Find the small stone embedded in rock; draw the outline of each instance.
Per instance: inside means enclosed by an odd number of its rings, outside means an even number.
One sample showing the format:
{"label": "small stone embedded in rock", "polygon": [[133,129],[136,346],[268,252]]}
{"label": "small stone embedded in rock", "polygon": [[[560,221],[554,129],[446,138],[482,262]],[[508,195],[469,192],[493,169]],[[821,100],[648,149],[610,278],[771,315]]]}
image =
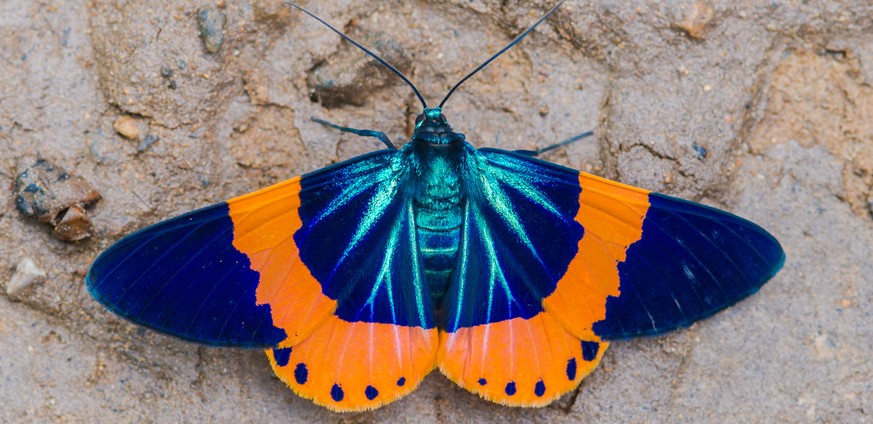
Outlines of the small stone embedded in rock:
{"label": "small stone embedded in rock", "polygon": [[10,300],[16,301],[20,299],[20,296],[27,288],[44,281],[47,275],[46,271],[37,266],[33,259],[25,256],[16,267],[15,271],[6,286],[6,293]]}
{"label": "small stone embedded in rock", "polygon": [[116,119],[114,123],[113,122],[113,127],[117,133],[127,139],[134,140],[139,137],[139,130],[135,119],[127,115],[123,115]]}
{"label": "small stone embedded in rock", "polygon": [[214,8],[206,8],[198,11],[197,17],[198,21],[198,27],[201,38],[207,51],[211,53],[217,53],[220,49],[224,40],[224,36],[223,32],[226,21],[226,15],[221,11]]}
{"label": "small stone embedded in rock", "polygon": [[170,66],[164,65],[160,67],[161,76],[164,78],[169,78],[173,76],[173,70]]}
{"label": "small stone embedded in rock", "polygon": [[61,213],[57,224],[54,229],[54,234],[57,239],[64,241],[76,241],[91,237],[91,232],[92,224],[86,210],[80,204],[76,204],[69,207],[66,211]]}
{"label": "small stone embedded in rock", "polygon": [[137,153],[141,153],[149,148],[155,143],[161,139],[156,136],[149,134],[144,137],[137,147]]}
{"label": "small stone embedded in rock", "polygon": [[689,7],[684,17],[681,21],[673,23],[673,26],[686,32],[691,37],[697,39],[704,39],[703,34],[707,26],[715,16],[715,8],[709,2],[703,1],[694,1]]}
{"label": "small stone embedded in rock", "polygon": [[55,230],[55,235],[58,239],[66,241],[79,240],[90,237],[91,223],[85,207],[100,199],[100,194],[83,178],[70,174],[61,168],[43,159],[28,158],[20,161],[17,167],[17,175],[14,185],[15,202],[18,210],[25,216],[51,225]]}
{"label": "small stone embedded in rock", "polygon": [[[344,43],[343,47],[310,73],[307,79],[308,84],[317,100],[327,107],[334,107],[344,104],[363,106],[374,91],[396,83],[399,79],[389,70],[375,60]],[[398,42],[381,32],[367,32],[362,39],[362,45],[372,46],[372,50],[401,72],[407,74],[411,70],[412,62]]]}
{"label": "small stone embedded in rock", "polygon": [[702,161],[706,158],[708,153],[706,148],[696,143],[692,143],[692,148],[695,152],[697,156],[697,159]]}

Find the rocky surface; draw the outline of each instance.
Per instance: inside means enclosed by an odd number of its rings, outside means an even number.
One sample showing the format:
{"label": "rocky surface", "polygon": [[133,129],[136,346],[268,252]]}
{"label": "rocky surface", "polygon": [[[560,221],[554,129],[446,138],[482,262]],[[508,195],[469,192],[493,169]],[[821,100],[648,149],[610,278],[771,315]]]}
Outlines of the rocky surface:
{"label": "rocky surface", "polygon": [[[873,418],[873,111],[873,7],[868,0],[626,3],[570,0],[545,25],[459,90],[446,107],[447,117],[474,145],[533,150],[590,129],[596,137],[547,154],[546,159],[628,183],[729,209],[766,227],[782,242],[788,257],[784,270],[753,297],[689,329],[658,338],[615,343],[600,366],[576,392],[543,409],[507,409],[479,399],[434,373],[409,397],[377,411],[339,416],[297,397],[273,377],[263,353],[199,347],[138,328],[106,312],[85,292],[83,277],[93,257],[119,237],[145,225],[379,148],[379,142],[336,133],[309,120],[314,115],[347,126],[384,130],[394,141],[407,139],[419,105],[407,87],[387,73],[376,70],[326,28],[275,0],[226,0],[180,3],[167,0],[74,2],[9,0],[0,3],[0,173],[8,192],[0,206],[0,412],[0,422],[286,422],[457,421],[680,422],[870,422]],[[310,2],[309,7],[344,31],[381,44],[402,63],[430,103],[438,101],[453,84],[537,18],[550,5],[543,2],[455,1],[437,2]],[[28,157],[42,157],[90,183],[103,197],[89,211],[92,238],[73,243],[56,240],[51,229],[18,213],[13,187],[17,162]],[[42,277],[23,291],[17,285],[25,262]],[[330,79],[342,82],[342,91],[330,91]],[[14,302],[4,295],[14,281]]]}

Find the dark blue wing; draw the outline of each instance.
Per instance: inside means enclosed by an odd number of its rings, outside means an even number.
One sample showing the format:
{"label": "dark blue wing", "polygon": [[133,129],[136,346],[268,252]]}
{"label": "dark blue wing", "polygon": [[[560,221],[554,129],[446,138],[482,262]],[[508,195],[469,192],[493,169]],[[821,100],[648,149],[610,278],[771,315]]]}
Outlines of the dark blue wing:
{"label": "dark blue wing", "polygon": [[189,340],[212,345],[227,345],[249,347],[274,346],[286,338],[285,331],[273,325],[270,305],[258,305],[255,297],[260,274],[250,268],[250,259],[233,246],[234,226],[227,203],[222,203],[155,224],[123,238],[102,253],[95,261],[86,278],[87,287],[93,297],[112,311],[137,323]]}
{"label": "dark blue wing", "polygon": [[781,269],[785,259],[784,252],[776,239],[756,224],[721,210],[651,192],[649,196],[649,207],[642,225],[642,237],[628,248],[626,260],[618,265],[621,295],[607,299],[605,319],[593,325],[594,333],[607,340],[659,334],[681,327],[686,327],[731,305],[755,292]]}

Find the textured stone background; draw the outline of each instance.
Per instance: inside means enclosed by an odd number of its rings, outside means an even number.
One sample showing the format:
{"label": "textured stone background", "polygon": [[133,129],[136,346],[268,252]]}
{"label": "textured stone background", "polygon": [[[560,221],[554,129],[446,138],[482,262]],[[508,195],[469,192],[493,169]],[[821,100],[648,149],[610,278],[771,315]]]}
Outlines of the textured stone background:
{"label": "textured stone background", "polygon": [[[201,0],[185,6],[168,0],[79,2],[8,0],[0,2],[0,176],[9,190],[0,205],[0,288],[8,289],[20,261],[29,257],[47,277],[11,296],[0,297],[0,422],[142,422],[481,421],[664,422],[873,422],[873,220],[873,7],[868,0],[821,1],[657,2],[568,1],[547,24],[461,89],[445,109],[450,120],[474,145],[532,149],[593,128],[597,136],[546,155],[546,159],[628,183],[726,208],[769,228],[784,245],[788,258],[784,270],[757,295],[691,329],[658,338],[615,343],[600,366],[576,392],[543,409],[507,409],[479,399],[434,373],[410,397],[374,412],[338,416],[297,397],[272,376],[263,353],[199,347],[144,330],[116,318],[94,302],[83,287],[83,276],[94,257],[117,238],[144,225],[378,148],[378,142],[340,135],[308,120],[313,115],[347,125],[384,130],[395,140],[406,140],[419,106],[406,87],[372,66],[331,32],[274,0]],[[307,3],[320,15],[392,56],[433,103],[455,82],[549,8],[545,1],[454,0],[447,1]],[[57,241],[48,226],[25,218],[16,210],[11,188],[19,159],[41,156],[90,182],[104,197],[90,209],[95,236],[75,244]],[[223,44],[212,54],[199,36],[198,11],[205,7],[226,17]],[[121,137],[112,126],[121,115],[131,117],[139,135],[132,140]]]}

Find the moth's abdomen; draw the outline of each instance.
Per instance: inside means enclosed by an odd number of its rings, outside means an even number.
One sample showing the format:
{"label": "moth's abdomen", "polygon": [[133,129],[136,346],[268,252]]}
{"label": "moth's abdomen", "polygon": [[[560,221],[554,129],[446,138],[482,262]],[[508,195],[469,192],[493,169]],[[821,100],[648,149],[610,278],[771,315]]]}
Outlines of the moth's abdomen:
{"label": "moth's abdomen", "polygon": [[417,232],[420,250],[425,276],[434,305],[439,305],[448,286],[456,262],[455,260],[459,244],[461,221],[461,212],[460,207],[456,206],[447,210],[441,210],[437,211],[421,208],[417,212]]}

